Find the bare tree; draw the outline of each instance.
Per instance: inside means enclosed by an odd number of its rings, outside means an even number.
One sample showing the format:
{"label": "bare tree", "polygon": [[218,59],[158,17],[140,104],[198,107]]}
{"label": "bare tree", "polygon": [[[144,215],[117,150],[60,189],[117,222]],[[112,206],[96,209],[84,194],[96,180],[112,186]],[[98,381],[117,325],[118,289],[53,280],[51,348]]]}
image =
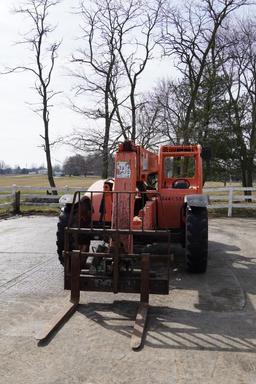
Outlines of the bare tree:
{"label": "bare tree", "polygon": [[125,70],[126,75],[129,83],[129,93],[131,116],[131,132],[130,134],[131,140],[136,141],[136,111],[139,107],[139,105],[136,101],[136,93],[139,77],[145,69],[146,65],[151,58],[156,45],[156,39],[154,35],[154,32],[160,20],[160,12],[162,8],[163,0],[158,0],[153,2],[146,2],[143,0],[136,1],[130,0],[128,2],[120,3],[120,7],[116,10],[117,28],[117,49]]}
{"label": "bare tree", "polygon": [[81,175],[86,176],[87,172],[87,166],[85,157],[81,156],[83,155],[76,154],[76,155],[68,157],[65,161],[63,165],[63,172],[67,175],[72,176],[70,175],[79,176]]}
{"label": "bare tree", "polygon": [[143,146],[147,148],[154,147],[163,143],[180,144],[184,141],[183,136],[183,120],[185,115],[188,99],[187,95],[188,93],[186,81],[173,81],[163,79],[158,84],[150,93],[143,96],[140,100],[140,105],[137,116],[137,141]]}
{"label": "bare tree", "polygon": [[80,107],[73,105],[74,109],[91,119],[98,120],[104,120],[104,133],[96,132],[87,133],[85,138],[83,138],[83,145],[88,147],[95,152],[95,146],[99,146],[102,151],[102,177],[106,178],[108,174],[109,146],[111,130],[110,132],[111,124],[118,106],[118,101],[116,97],[118,90],[118,83],[121,73],[118,59],[116,55],[116,48],[115,37],[117,25],[115,10],[116,4],[115,0],[97,0],[89,4],[82,1],[79,12],[82,18],[82,33],[83,47],[78,50],[73,56],[72,62],[80,65],[80,67],[72,72],[78,81],[76,89],[76,96],[90,94],[94,101],[91,107],[85,106]]}
{"label": "bare tree", "polygon": [[14,10],[15,13],[23,15],[31,26],[31,29],[23,35],[23,40],[18,44],[24,44],[32,51],[33,59],[33,63],[28,65],[23,65],[12,68],[8,68],[6,73],[19,72],[29,72],[35,79],[34,87],[40,99],[40,103],[33,103],[33,111],[40,115],[43,121],[44,129],[44,134],[40,135],[44,142],[42,146],[45,152],[48,172],[48,180],[51,187],[55,187],[52,168],[51,155],[51,147],[57,142],[51,142],[49,133],[50,121],[50,109],[52,106],[52,100],[59,92],[54,91],[51,87],[52,77],[59,47],[61,42],[59,41],[49,42],[49,36],[56,28],[49,23],[50,10],[58,4],[60,0],[27,0]]}
{"label": "bare tree", "polygon": [[251,20],[237,22],[236,26],[230,27],[222,37],[226,47],[221,57],[223,62],[224,82],[226,93],[227,114],[232,136],[235,138],[235,149],[236,157],[240,163],[243,187],[252,187],[253,183],[254,160],[256,153],[256,48],[255,44],[256,36],[256,24]]}
{"label": "bare tree", "polygon": [[[67,137],[64,143],[67,145],[72,147],[77,153],[83,154],[86,152],[87,155],[89,155],[97,153],[97,156],[103,161],[104,147],[104,138],[105,140],[104,131],[100,128],[94,128],[89,134],[85,134],[84,129],[75,130],[71,135]],[[111,172],[112,175],[112,164],[109,164],[109,159],[111,159],[112,155],[115,151],[119,142],[121,142],[123,137],[123,133],[117,128],[112,131],[112,133],[109,137],[108,144],[108,165],[111,167],[108,167],[108,177]],[[101,176],[102,174],[102,166],[101,168]]]}
{"label": "bare tree", "polygon": [[195,123],[195,119],[196,103],[202,82],[204,80],[205,72],[212,60],[212,54],[217,55],[219,52],[215,52],[216,38],[225,21],[231,13],[243,6],[251,3],[247,0],[202,0],[199,2],[192,2],[182,8],[168,8],[165,12],[165,27],[162,34],[162,44],[165,55],[174,55],[177,59],[177,67],[184,77],[186,78],[189,85],[189,95],[190,99],[186,111],[184,122],[184,131],[188,133],[185,138],[185,142],[189,142],[191,136],[193,136],[193,131]]}
{"label": "bare tree", "polygon": [[161,123],[161,131],[162,135],[168,139],[169,143],[176,144],[182,144],[185,140],[187,134],[185,129],[184,131],[184,121],[186,116],[186,112],[189,101],[189,87],[186,79],[181,80],[172,81],[170,80],[162,80],[154,90],[154,98],[159,110],[158,115],[160,119]]}
{"label": "bare tree", "polygon": [[85,97],[86,93],[91,96],[90,102],[84,103],[79,107],[77,103],[73,103],[73,108],[91,120],[104,120],[104,128],[100,127],[83,133],[77,131],[69,142],[78,149],[78,147],[92,151],[101,151],[103,160],[102,177],[106,178],[108,174],[108,162],[109,156],[120,140],[131,138],[135,141],[136,137],[136,112],[138,105],[135,99],[138,80],[152,54],[155,44],[152,37],[153,31],[159,18],[161,1],[153,2],[154,7],[142,0],[138,2],[131,0],[124,2],[116,0],[97,0],[87,3],[81,2],[79,13],[82,17],[82,34],[83,46],[73,56],[73,63],[80,64],[72,73],[77,79],[76,95]]}
{"label": "bare tree", "polygon": [[138,108],[138,112],[136,118],[136,134],[137,138],[136,142],[146,149],[156,149],[159,144],[163,142],[163,138],[161,134],[160,125],[161,127],[161,122],[158,115],[159,110],[157,105],[155,103],[153,98],[150,93],[145,95],[140,98],[140,107]]}

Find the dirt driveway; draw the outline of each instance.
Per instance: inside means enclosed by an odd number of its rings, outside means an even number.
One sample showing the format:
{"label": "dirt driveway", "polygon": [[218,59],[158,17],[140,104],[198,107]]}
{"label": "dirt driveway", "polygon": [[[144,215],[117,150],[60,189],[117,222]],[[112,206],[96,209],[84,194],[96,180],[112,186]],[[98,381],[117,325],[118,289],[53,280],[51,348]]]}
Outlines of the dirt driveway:
{"label": "dirt driveway", "polygon": [[177,248],[171,274],[171,288],[169,296],[151,296],[145,348],[138,352],[130,351],[130,338],[136,310],[137,295],[93,293],[82,293],[80,308],[47,345],[38,346],[34,335],[61,307],[68,294],[62,290],[63,272],[55,253],[55,232],[57,219],[52,217],[26,217],[0,221],[0,384],[113,384],[117,383],[192,384],[204,383],[233,384],[239,383],[256,384],[256,219],[210,219],[210,260],[207,274],[200,276],[190,275],[185,272],[181,251]]}

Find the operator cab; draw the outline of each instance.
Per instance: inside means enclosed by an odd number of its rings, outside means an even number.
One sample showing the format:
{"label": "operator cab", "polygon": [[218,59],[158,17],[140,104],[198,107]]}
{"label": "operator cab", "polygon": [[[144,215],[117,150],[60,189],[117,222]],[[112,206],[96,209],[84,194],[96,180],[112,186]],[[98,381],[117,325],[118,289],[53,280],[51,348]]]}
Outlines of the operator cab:
{"label": "operator cab", "polygon": [[161,147],[159,157],[159,173],[158,190],[161,196],[158,202],[158,224],[160,228],[181,228],[184,224],[184,200],[187,195],[198,194],[202,193],[202,170],[201,145],[185,145],[183,146],[165,146]]}
{"label": "operator cab", "polygon": [[161,148],[160,155],[160,173],[159,177],[160,181],[159,186],[160,189],[174,189],[178,190],[189,189],[191,190],[196,189],[200,189],[202,184],[201,171],[202,164],[201,157],[201,147],[197,145],[188,145],[186,146],[165,146]]}
{"label": "operator cab", "polygon": [[195,173],[195,160],[194,156],[192,157],[175,157],[169,156],[164,158],[164,188],[186,189],[190,188],[190,183],[189,179],[194,177]]}

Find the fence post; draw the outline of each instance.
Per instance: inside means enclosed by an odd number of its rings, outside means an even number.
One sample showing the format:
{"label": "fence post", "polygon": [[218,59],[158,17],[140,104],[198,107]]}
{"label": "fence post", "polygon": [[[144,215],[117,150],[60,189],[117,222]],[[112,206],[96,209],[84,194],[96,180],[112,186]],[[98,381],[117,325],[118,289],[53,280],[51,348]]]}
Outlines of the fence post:
{"label": "fence post", "polygon": [[231,188],[229,189],[228,202],[228,217],[232,217],[232,211],[233,195],[233,188]]}
{"label": "fence post", "polygon": [[16,202],[16,196],[17,188],[16,184],[13,184],[12,187],[12,195],[13,201],[12,205],[13,209],[12,210],[13,214],[15,214],[16,206],[15,208]]}
{"label": "fence post", "polygon": [[19,214],[20,212],[20,191],[17,190],[17,186],[14,184],[12,187],[12,193],[14,198],[13,205],[13,214]]}

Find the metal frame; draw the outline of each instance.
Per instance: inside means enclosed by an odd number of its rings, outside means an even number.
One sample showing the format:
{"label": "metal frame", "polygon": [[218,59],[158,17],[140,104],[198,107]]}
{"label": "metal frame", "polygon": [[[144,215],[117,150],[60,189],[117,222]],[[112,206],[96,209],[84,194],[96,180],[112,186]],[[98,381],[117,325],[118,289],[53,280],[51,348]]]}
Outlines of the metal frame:
{"label": "metal frame", "polygon": [[[142,344],[146,323],[149,306],[149,293],[162,294],[169,294],[169,273],[170,245],[171,235],[170,231],[158,230],[145,230],[143,221],[141,230],[133,230],[131,224],[126,228],[111,228],[107,227],[105,222],[101,223],[101,228],[95,228],[92,219],[87,228],[81,228],[81,190],[75,193],[71,210],[68,226],[65,230],[64,261],[64,288],[71,290],[70,299],[63,308],[36,337],[40,342],[44,341],[68,319],[76,310],[80,301],[80,291],[100,291],[117,293],[119,292],[140,293],[140,300],[131,340],[131,346],[133,350],[139,349]],[[139,239],[147,237],[154,238],[166,238],[168,246],[167,254],[163,255],[159,255],[147,253],[135,253],[129,254],[120,252],[120,236],[131,235]],[[82,246],[78,241],[80,235],[99,236],[102,238],[114,239],[114,247],[105,253],[84,251]],[[91,275],[86,268],[86,262],[89,257],[112,260],[112,274],[97,273]],[[165,274],[159,275],[153,273],[151,269],[152,264],[150,259],[159,256],[166,260],[166,267]],[[140,268],[135,271],[120,271],[119,265],[122,260],[135,260],[140,260]],[[76,203],[78,206],[78,227],[72,227],[72,219]],[[75,249],[70,251],[70,235],[75,238]],[[130,195],[129,201],[134,196],[134,192],[124,192]],[[90,191],[92,201],[94,193],[99,193],[99,191]],[[118,195],[123,192],[111,192]]]}

